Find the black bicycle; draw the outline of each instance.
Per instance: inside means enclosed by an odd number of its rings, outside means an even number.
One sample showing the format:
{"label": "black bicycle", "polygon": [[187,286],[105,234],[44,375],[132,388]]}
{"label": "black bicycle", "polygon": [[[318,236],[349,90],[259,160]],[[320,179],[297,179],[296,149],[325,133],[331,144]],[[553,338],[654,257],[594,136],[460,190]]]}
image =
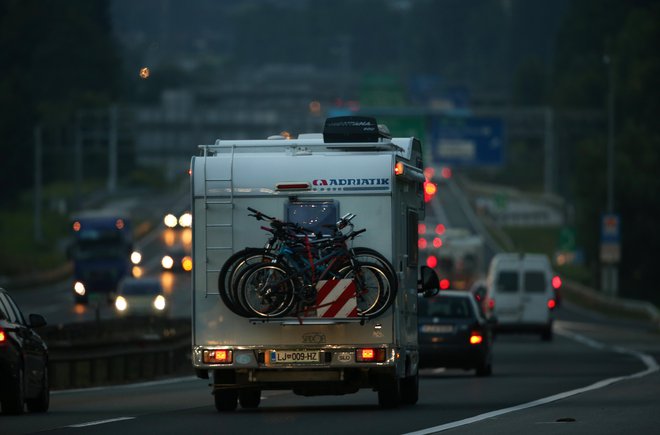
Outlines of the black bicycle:
{"label": "black bicycle", "polygon": [[[333,235],[310,237],[309,232],[261,214],[253,209],[249,209],[258,217],[271,219],[271,237],[264,250],[245,250],[230,264],[231,259],[225,264],[227,273],[221,275],[221,283],[238,291],[229,298],[236,314],[260,317],[280,317],[288,315],[299,315],[321,308],[316,302],[318,281],[332,279],[348,279],[354,283],[358,316],[373,317],[379,315],[392,304],[397,291],[396,280],[393,268],[387,259],[375,250],[368,248],[349,248],[349,242],[366,230],[354,230],[351,221],[356,215],[346,214],[336,225]],[[346,235],[340,231],[348,226],[351,230]],[[285,226],[288,231],[284,232],[277,231]],[[272,248],[278,245],[277,254]]]}

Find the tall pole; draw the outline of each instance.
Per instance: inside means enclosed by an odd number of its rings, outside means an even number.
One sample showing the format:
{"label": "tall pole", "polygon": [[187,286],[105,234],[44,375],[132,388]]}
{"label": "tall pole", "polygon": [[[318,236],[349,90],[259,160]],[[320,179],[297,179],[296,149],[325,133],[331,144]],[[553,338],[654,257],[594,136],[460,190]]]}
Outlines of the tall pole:
{"label": "tall pole", "polygon": [[40,125],[37,125],[34,129],[34,165],[35,169],[34,174],[34,241],[39,242],[43,241],[42,224],[41,217],[42,219],[42,129]]}
{"label": "tall pole", "polygon": [[545,152],[544,183],[544,190],[546,194],[550,194],[554,193],[554,115],[552,107],[546,107],[544,113],[545,122],[544,143]]}
{"label": "tall pole", "polygon": [[[605,55],[603,61],[607,67],[608,83],[607,108],[608,127],[607,144],[607,171],[606,178],[607,202],[606,206],[608,215],[613,215],[614,211],[614,163],[615,129],[615,92],[614,69],[613,59],[609,55]],[[618,294],[618,258],[614,261],[608,262],[602,265],[602,270],[601,275],[603,279],[603,287],[604,291],[615,298]],[[618,245],[621,242],[617,241]]]}
{"label": "tall pole", "polygon": [[118,150],[118,109],[116,104],[113,104],[109,109],[109,120],[108,143],[108,174],[107,189],[109,193],[113,193],[116,191],[117,183],[117,164],[118,158],[117,154]]}

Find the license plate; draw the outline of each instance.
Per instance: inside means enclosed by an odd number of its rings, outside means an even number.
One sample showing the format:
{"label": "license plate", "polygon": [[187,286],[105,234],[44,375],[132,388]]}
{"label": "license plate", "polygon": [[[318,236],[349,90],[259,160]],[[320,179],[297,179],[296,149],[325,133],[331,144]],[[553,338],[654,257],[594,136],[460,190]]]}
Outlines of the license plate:
{"label": "license plate", "polygon": [[429,324],[425,324],[427,325],[422,325],[420,330],[424,333],[452,333],[454,330],[453,325],[445,325]]}
{"label": "license plate", "polygon": [[317,350],[285,350],[287,351],[279,350],[270,351],[270,357],[269,359],[271,364],[317,363],[321,361],[321,351]]}

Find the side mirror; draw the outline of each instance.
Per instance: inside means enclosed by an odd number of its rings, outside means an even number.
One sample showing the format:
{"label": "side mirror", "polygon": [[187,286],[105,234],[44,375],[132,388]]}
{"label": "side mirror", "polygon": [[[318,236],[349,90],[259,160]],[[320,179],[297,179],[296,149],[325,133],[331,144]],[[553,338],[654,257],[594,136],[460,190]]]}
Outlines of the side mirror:
{"label": "side mirror", "polygon": [[29,326],[32,328],[38,328],[47,325],[46,319],[42,315],[38,314],[29,314]]}
{"label": "side mirror", "polygon": [[421,273],[421,278],[418,282],[418,293],[423,293],[425,297],[434,296],[439,292],[439,279],[435,271],[427,266],[421,266],[420,275]]}

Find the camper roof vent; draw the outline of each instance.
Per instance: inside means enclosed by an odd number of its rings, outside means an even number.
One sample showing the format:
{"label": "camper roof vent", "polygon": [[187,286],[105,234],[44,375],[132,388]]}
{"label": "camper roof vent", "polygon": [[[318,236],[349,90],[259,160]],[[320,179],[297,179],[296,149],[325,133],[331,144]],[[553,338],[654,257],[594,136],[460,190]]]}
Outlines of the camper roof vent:
{"label": "camper roof vent", "polygon": [[375,118],[359,116],[344,116],[342,117],[335,117],[326,119],[323,131],[323,139],[325,143],[354,143],[377,142],[382,138],[391,139],[391,135],[385,126],[378,126]]}

